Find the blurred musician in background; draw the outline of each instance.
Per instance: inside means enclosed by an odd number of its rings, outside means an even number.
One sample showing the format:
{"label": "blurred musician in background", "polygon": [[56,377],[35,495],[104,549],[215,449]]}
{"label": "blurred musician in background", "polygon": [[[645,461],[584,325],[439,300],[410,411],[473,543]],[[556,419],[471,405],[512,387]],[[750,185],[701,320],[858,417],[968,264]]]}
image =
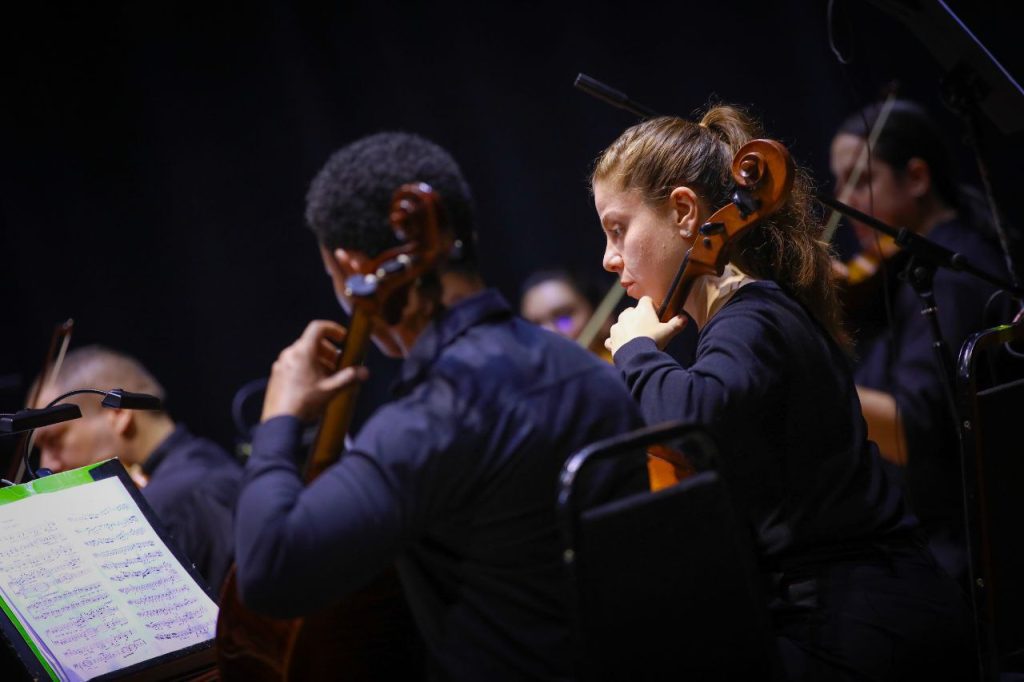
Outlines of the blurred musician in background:
{"label": "blurred musician in background", "polygon": [[[482,287],[476,268],[471,193],[455,161],[444,149],[416,135],[383,132],[354,142],[334,154],[313,181],[307,197],[307,219],[317,237],[327,273],[341,304],[347,307],[346,283],[369,260],[398,243],[388,220],[393,193],[405,183],[427,182],[441,198],[447,225],[462,247],[451,261],[411,285],[398,319],[374,318],[373,340],[384,353],[404,358],[394,400],[371,415],[341,458],[305,488],[300,470],[300,433],[338,391],[367,377],[364,368],[336,369],[331,343],[342,342],[347,332],[333,321],[314,321],[274,364],[237,511],[237,574],[242,598],[251,608],[279,617],[305,615],[331,605],[395,563],[407,598],[427,648],[433,678],[460,680],[566,679],[572,676],[571,615],[555,512],[557,480],[565,458],[586,444],[640,426],[639,414],[612,368],[574,344],[520,320],[497,292]],[[642,465],[638,460],[621,472],[631,488],[644,486]]]}
{"label": "blurred musician in background", "polygon": [[[526,320],[572,340],[577,340],[594,313],[597,305],[595,298],[579,278],[563,270],[543,270],[532,274],[521,284],[520,313]],[[607,361],[612,360],[604,344],[613,320],[609,318],[602,326],[589,345],[590,350]]]}
{"label": "blurred musician in background", "polygon": [[[68,398],[80,406],[82,418],[38,429],[35,436],[41,465],[55,473],[116,457],[142,486],[142,493],[178,545],[194,563],[212,588],[218,590],[232,561],[233,534],[232,517],[241,476],[241,465],[215,443],[191,434],[184,425],[175,423],[168,412],[102,408],[94,394]],[[165,398],[164,388],[137,359],[101,346],[88,346],[68,352],[56,381],[42,390],[39,405],[44,405],[64,393],[78,388],[123,389]]]}
{"label": "blurred musician in background", "polygon": [[[697,123],[671,117],[652,118],[627,130],[599,156],[592,178],[595,205],[607,239],[603,264],[639,303],[621,314],[608,339],[613,358],[649,423],[678,419],[708,427],[720,445],[719,470],[753,531],[786,678],[796,680],[873,679],[970,679],[971,663],[966,605],[954,582],[938,568],[916,535],[914,518],[906,512],[901,493],[886,480],[875,446],[869,443],[849,366],[827,246],[818,240],[819,225],[810,212],[806,177],[798,172],[792,194],[782,209],[729,245],[730,262],[720,277],[705,276],[696,282],[683,307],[686,313],[662,324],[654,307],[664,299],[688,248],[711,213],[730,202],[732,160],[742,144],[762,134],[758,125],[734,107],[715,106]],[[694,362],[683,365],[661,349],[688,323],[699,327]]]}
{"label": "blurred musician in background", "polygon": [[[869,227],[852,222],[866,260],[875,267],[862,281],[847,284],[851,315],[856,361],[855,379],[870,438],[876,442],[897,480],[904,481],[910,504],[928,534],[930,548],[950,575],[961,578],[966,566],[963,529],[959,444],[956,427],[932,346],[933,338],[920,301],[910,284],[899,277],[910,257]],[[988,212],[979,194],[957,184],[951,156],[941,131],[924,109],[910,101],[896,99],[879,132],[865,169],[849,190],[847,203],[895,227],[904,227],[966,257],[972,264],[1003,277],[1005,265],[989,223]],[[985,318],[1003,307],[988,305],[995,288],[971,275],[939,269],[933,281],[941,332],[954,360],[966,337],[1003,320]],[[844,187],[884,106],[877,103],[851,115],[840,126],[831,146],[831,167],[838,187]]]}

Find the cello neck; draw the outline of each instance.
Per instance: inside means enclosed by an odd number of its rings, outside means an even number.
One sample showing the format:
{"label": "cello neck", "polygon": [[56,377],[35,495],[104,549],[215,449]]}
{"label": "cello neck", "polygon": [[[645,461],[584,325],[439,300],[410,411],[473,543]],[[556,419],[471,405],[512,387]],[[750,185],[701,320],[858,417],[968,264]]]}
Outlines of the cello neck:
{"label": "cello neck", "polygon": [[[392,227],[402,244],[381,254],[358,274],[350,276],[346,283],[347,295],[351,297],[353,310],[338,370],[361,364],[366,356],[374,318],[382,315],[386,319],[389,302],[394,302],[393,297],[423,274],[436,268],[452,250],[451,233],[441,234],[439,199],[430,186],[424,183],[408,183],[398,188],[392,199],[389,217]],[[356,384],[351,384],[328,402],[314,446],[306,466],[305,479],[308,484],[338,459],[344,448],[344,441],[352,419],[357,393]]]}
{"label": "cello neck", "polygon": [[[326,407],[314,445],[306,465],[305,478],[307,483],[311,482],[339,458],[344,448],[344,440],[350,426],[358,393],[359,383],[354,383],[335,396]],[[338,368],[339,370],[364,363],[369,345],[372,326],[372,314],[361,306],[356,306],[353,312]]]}

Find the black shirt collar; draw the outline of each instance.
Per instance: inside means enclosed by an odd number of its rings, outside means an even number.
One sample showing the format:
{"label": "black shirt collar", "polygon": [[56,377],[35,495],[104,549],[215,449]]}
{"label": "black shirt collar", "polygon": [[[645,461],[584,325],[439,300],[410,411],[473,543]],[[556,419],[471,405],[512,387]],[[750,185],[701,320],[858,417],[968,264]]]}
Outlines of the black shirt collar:
{"label": "black shirt collar", "polygon": [[146,459],[142,465],[142,471],[149,478],[160,464],[167,456],[171,452],[181,444],[190,438],[190,434],[185,426],[180,424],[175,426],[171,434],[166,437]]}
{"label": "black shirt collar", "polygon": [[410,390],[432,364],[444,349],[471,328],[486,321],[510,318],[513,314],[509,305],[501,295],[494,289],[485,290],[461,301],[452,307],[447,309],[436,319],[429,324],[416,341],[402,366],[399,378],[394,387],[396,393],[401,394]]}

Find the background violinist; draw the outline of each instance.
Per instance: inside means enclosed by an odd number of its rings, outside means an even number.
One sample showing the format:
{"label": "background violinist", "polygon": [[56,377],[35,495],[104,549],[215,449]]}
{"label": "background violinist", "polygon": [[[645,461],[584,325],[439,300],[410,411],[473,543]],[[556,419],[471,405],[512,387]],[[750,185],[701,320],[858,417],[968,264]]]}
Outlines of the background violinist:
{"label": "background violinist", "polygon": [[[870,439],[875,440],[897,479],[905,482],[910,503],[928,534],[930,547],[947,571],[959,578],[965,569],[959,451],[956,423],[944,394],[943,380],[932,350],[933,338],[927,321],[921,314],[921,302],[909,284],[898,277],[910,258],[868,227],[852,222],[864,251],[879,264],[876,276],[859,286],[868,292],[856,292],[860,304],[849,311],[856,356],[855,378]],[[959,184],[943,134],[925,110],[914,102],[896,99],[870,153],[870,162],[848,195],[848,204],[891,225],[908,229],[964,256],[974,265],[1001,277],[1006,272],[1005,261],[996,244],[986,208],[977,192]],[[1007,300],[990,301],[996,288],[968,274],[939,269],[933,281],[940,328],[950,352],[955,354],[969,335],[999,322]],[[844,185],[883,106],[876,103],[850,115],[839,127],[831,146],[831,168],[838,186]]]}

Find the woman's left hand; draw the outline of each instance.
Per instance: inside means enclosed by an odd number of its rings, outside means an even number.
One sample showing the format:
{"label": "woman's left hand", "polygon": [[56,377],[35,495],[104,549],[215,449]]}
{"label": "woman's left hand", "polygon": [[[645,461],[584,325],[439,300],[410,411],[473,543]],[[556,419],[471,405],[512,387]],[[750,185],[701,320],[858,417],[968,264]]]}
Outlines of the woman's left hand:
{"label": "woman's left hand", "polygon": [[611,327],[609,338],[605,342],[606,348],[614,355],[620,347],[636,337],[647,337],[654,340],[659,349],[663,350],[670,340],[684,328],[687,322],[688,318],[683,315],[679,315],[664,323],[660,322],[652,298],[645,296],[640,299],[635,307],[626,309],[619,315],[617,323]]}

